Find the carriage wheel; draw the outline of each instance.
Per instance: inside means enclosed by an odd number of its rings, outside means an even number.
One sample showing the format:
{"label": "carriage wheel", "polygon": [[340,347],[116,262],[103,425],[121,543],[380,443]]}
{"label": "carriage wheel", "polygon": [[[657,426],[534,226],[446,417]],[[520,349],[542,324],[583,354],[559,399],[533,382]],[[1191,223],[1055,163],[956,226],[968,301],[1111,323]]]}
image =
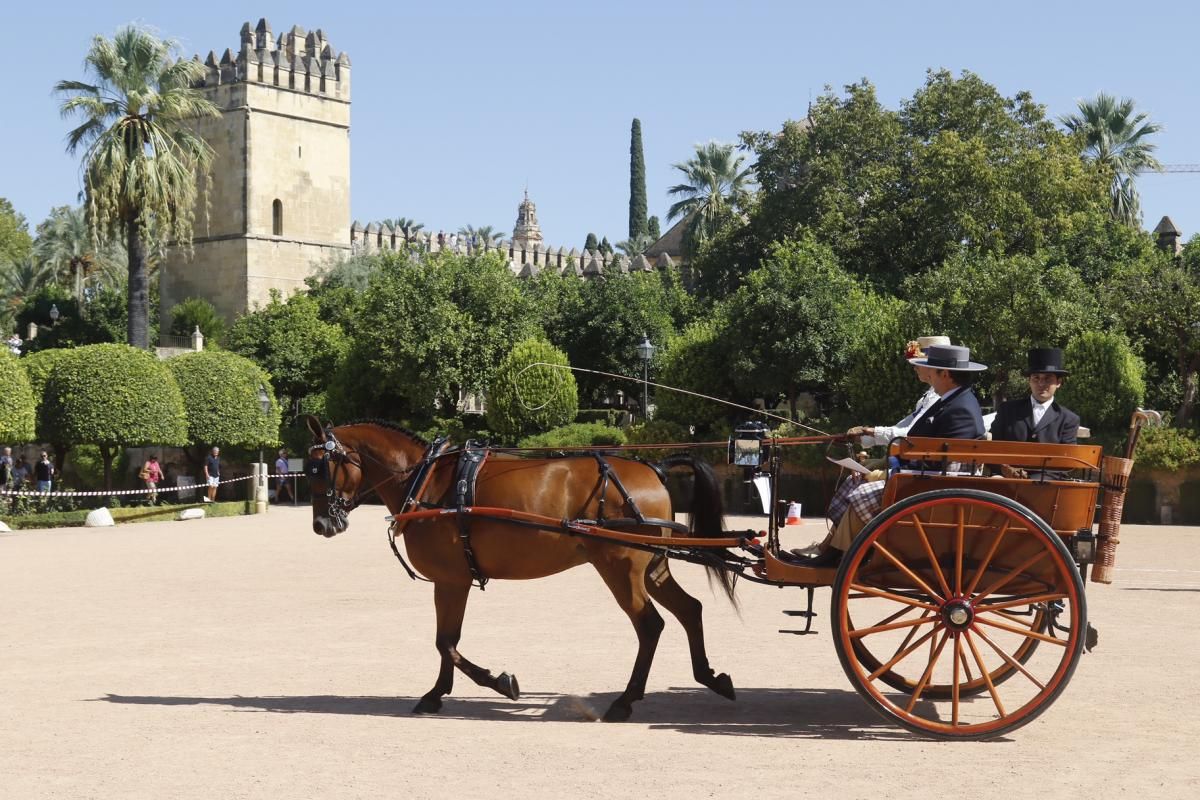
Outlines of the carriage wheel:
{"label": "carriage wheel", "polygon": [[[1083,585],[1073,560],[1060,538],[1024,506],[1001,496],[974,490],[940,490],[913,496],[888,508],[869,522],[844,556],[832,591],[835,643],[842,666],[857,691],[880,713],[913,731],[938,738],[978,739],[996,737],[1024,725],[1047,708],[1068,683],[1082,651],[1086,614]],[[1048,622],[1052,619],[1068,632],[1060,636]]]}

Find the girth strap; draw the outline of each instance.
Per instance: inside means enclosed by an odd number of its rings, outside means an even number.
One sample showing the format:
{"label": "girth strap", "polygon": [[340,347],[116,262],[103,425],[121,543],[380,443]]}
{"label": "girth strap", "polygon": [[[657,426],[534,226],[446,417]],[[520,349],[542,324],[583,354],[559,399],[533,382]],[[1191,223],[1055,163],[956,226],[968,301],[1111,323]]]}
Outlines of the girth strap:
{"label": "girth strap", "polygon": [[474,502],[474,487],[476,478],[489,453],[489,449],[473,447],[474,442],[468,441],[461,452],[458,460],[455,488],[455,502],[460,542],[462,543],[465,559],[472,578],[477,584],[481,591],[485,589],[488,579],[481,571],[471,545],[468,517],[464,510]]}

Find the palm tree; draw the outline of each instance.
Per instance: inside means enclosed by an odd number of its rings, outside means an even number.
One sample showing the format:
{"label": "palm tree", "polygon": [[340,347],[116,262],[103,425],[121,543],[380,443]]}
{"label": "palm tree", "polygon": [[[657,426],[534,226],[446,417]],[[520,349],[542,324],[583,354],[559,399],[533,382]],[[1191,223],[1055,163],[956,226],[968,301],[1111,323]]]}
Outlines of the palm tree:
{"label": "palm tree", "polygon": [[84,61],[95,82],[59,81],[55,90],[67,96],[60,107],[63,117],[77,115],[84,121],[68,134],[68,153],[82,149],[86,214],[95,242],[121,235],[125,240],[128,258],[128,342],[135,347],[149,347],[149,280],[144,239],[148,228],[186,248],[192,241],[194,215],[202,177],[206,184],[214,151],[188,124],[198,117],[219,115],[218,109],[193,86],[206,74],[201,63],[185,59],[173,61],[174,42],[161,40],[144,29],[131,25],[119,30],[112,39],[96,36]]}
{"label": "palm tree", "polygon": [[89,227],[84,208],[59,207],[52,210],[49,218],[38,227],[38,235],[33,248],[33,254],[41,264],[52,270],[56,281],[65,278],[71,282],[74,296],[80,303],[82,309],[86,282],[95,275],[102,275],[106,277],[112,273],[120,248],[114,248],[110,242],[97,247]]}
{"label": "palm tree", "polygon": [[741,169],[744,156],[734,155],[734,145],[711,142],[696,146],[696,155],[688,161],[671,165],[684,174],[686,181],[669,189],[668,194],[683,197],[668,209],[668,221],[681,217],[690,217],[686,239],[689,249],[693,249],[705,240],[713,236],[722,224],[732,216],[735,210],[744,207],[749,199],[751,188],[750,169]]}
{"label": "palm tree", "polygon": [[463,238],[473,246],[497,246],[503,241],[504,232],[495,230],[491,225],[475,227],[469,224],[458,229],[458,236]]}
{"label": "palm tree", "polygon": [[617,243],[616,247],[625,255],[632,258],[644,252],[654,243],[655,239],[646,233],[640,233],[635,236],[623,241]]}
{"label": "palm tree", "polygon": [[1131,98],[1118,99],[1102,92],[1093,99],[1078,101],[1078,113],[1063,116],[1059,119],[1071,133],[1081,135],[1085,146],[1084,156],[1111,172],[1111,214],[1117,219],[1132,225],[1140,224],[1141,215],[1138,196],[1134,186],[1135,175],[1139,172],[1160,169],[1161,165],[1152,154],[1157,146],[1145,139],[1163,129],[1160,124],[1147,121],[1148,114],[1144,112],[1135,113],[1134,102]]}
{"label": "palm tree", "polygon": [[400,231],[406,244],[410,242],[412,237],[425,227],[423,224],[406,217],[400,217],[392,219],[386,219],[382,222],[394,230]]}
{"label": "palm tree", "polygon": [[0,265],[0,297],[4,298],[0,308],[0,330],[9,331],[27,298],[36,294],[46,285],[52,282],[52,270],[30,256],[20,261]]}

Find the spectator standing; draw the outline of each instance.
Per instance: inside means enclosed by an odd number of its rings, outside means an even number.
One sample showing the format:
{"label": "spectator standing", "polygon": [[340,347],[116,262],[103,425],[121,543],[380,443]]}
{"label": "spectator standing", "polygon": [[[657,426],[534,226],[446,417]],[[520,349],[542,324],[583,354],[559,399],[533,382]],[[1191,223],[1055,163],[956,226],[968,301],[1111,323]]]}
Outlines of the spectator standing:
{"label": "spectator standing", "polygon": [[215,502],[220,479],[220,461],[219,457],[220,451],[219,447],[214,446],[211,451],[211,454],[206,458],[204,466],[204,474],[207,486],[207,496],[203,498],[205,502]]}
{"label": "spectator standing", "polygon": [[275,471],[277,475],[276,494],[276,500],[277,504],[282,504],[285,495],[294,502],[295,498],[291,490],[287,475],[288,471],[288,454],[286,448],[279,450],[277,461],[275,463]]}
{"label": "spectator standing", "polygon": [[23,345],[23,341],[19,335],[15,332],[6,340],[5,344],[13,355],[20,356],[22,352]]}
{"label": "spectator standing", "polygon": [[34,472],[37,491],[41,493],[49,493],[52,489],[53,477],[55,473],[55,469],[46,451],[42,451],[40,455],[40,459],[34,466]]}
{"label": "spectator standing", "polygon": [[0,491],[12,489],[14,464],[11,447],[5,446],[0,453]]}
{"label": "spectator standing", "polygon": [[23,456],[18,456],[11,475],[13,489],[18,491],[23,489],[28,478],[30,468]]}
{"label": "spectator standing", "polygon": [[149,491],[148,498],[149,505],[155,505],[157,497],[156,487],[162,480],[163,476],[163,472],[157,456],[152,454],[144,464],[139,474]]}

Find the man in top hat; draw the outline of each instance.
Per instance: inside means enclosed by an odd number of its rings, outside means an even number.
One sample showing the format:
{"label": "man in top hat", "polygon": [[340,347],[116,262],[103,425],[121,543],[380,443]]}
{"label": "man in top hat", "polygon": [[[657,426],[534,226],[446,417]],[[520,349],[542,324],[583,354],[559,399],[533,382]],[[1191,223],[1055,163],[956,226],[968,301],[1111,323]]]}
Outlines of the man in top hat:
{"label": "man in top hat", "polygon": [[993,440],[1036,442],[1056,444],[1076,444],[1080,417],[1054,400],[1054,395],[1070,371],[1063,368],[1063,351],[1059,348],[1035,348],[1028,352],[1028,368],[1023,374],[1028,377],[1031,395],[1002,403],[990,428]]}
{"label": "man in top hat", "polygon": [[[939,398],[909,429],[908,436],[975,439],[983,438],[985,431],[979,402],[970,385],[975,375],[986,370],[986,366],[971,361],[969,349],[961,346],[931,345],[925,350],[925,357],[911,360],[914,366],[928,368],[928,382]],[[824,544],[821,551],[807,562],[809,566],[832,566],[838,563],[855,536],[881,508],[885,480],[865,482],[849,494],[850,506]]]}

